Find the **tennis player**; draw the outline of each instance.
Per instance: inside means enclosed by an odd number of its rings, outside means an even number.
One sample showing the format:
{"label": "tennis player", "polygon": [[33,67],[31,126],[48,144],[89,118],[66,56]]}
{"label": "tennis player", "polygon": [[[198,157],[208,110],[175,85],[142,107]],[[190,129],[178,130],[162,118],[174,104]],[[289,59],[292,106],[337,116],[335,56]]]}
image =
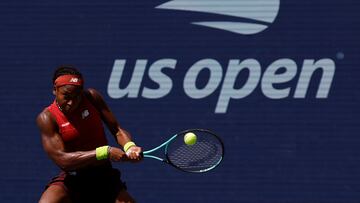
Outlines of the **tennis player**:
{"label": "tennis player", "polygon": [[[133,142],[129,133],[122,129],[111,111],[100,94],[94,89],[84,89],[84,80],[81,73],[72,66],[61,66],[54,72],[53,81],[53,93],[55,96],[54,102],[40,113],[37,118],[37,124],[40,129],[43,147],[50,158],[61,170],[60,174],[53,178],[48,184],[40,199],[40,203],[70,202],[74,203],[95,202],[103,203],[126,202],[136,202],[127,191],[125,183],[120,178],[120,171],[112,167],[111,162],[138,162],[142,159],[141,155],[142,149]],[[114,136],[119,146],[109,146],[105,135],[103,121]]]}

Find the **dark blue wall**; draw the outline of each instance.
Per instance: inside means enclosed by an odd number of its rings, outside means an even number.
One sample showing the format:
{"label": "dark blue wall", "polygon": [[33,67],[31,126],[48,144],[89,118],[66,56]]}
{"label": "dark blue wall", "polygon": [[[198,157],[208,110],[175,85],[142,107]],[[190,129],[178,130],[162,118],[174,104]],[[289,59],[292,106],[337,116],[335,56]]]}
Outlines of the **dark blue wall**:
{"label": "dark blue wall", "polygon": [[[215,14],[154,8],[167,1],[149,1],[111,0],[97,1],[44,0],[40,1],[0,1],[0,65],[1,75],[0,104],[1,108],[0,123],[0,202],[36,202],[48,180],[57,173],[58,169],[48,158],[41,146],[40,137],[35,121],[37,114],[53,100],[51,79],[54,68],[61,64],[74,64],[84,73],[87,87],[93,87],[101,92],[123,127],[132,133],[137,143],[146,149],[154,147],[176,132],[189,128],[208,128],[218,133],[225,140],[226,156],[222,165],[214,171],[201,175],[183,173],[150,159],[135,165],[127,163],[114,165],[122,171],[130,192],[140,202],[317,202],[360,202],[359,76],[360,18],[358,1],[335,1],[315,0],[311,1],[281,0],[278,15],[274,22],[262,23],[269,27],[260,33],[248,35],[191,24],[193,22],[207,21],[258,22],[253,20]],[[289,96],[277,99],[266,97],[261,86],[262,80],[249,95],[240,99],[231,99],[225,113],[215,113],[215,109],[230,59],[255,59],[261,66],[262,76],[271,64],[280,59],[289,59],[296,64],[296,75],[290,80],[273,86],[277,89],[290,88]],[[185,92],[183,82],[187,72],[194,64],[203,59],[215,59],[221,66],[223,71],[220,85],[209,96],[199,99],[190,98]],[[138,97],[132,98],[127,97],[113,98],[109,93],[108,84],[116,59],[127,60],[120,87],[124,89],[131,79],[137,58],[148,61]],[[323,71],[315,71],[305,98],[294,98],[303,64],[306,59],[317,61],[324,59],[334,63],[334,77],[326,78],[331,86],[325,99],[316,97]],[[177,60],[175,68],[164,68],[163,72],[172,82],[173,86],[168,94],[160,98],[148,99],[141,96],[144,87],[155,89],[160,87],[148,75],[150,64],[165,58]],[[211,74],[207,68],[199,73],[197,88],[204,88]],[[235,89],[240,89],[246,82],[250,71],[244,71],[236,77]],[[265,0],[254,11],[250,6],[248,11],[261,13],[267,4]],[[284,73],[284,68],[275,73]],[[279,65],[289,67],[286,62]],[[218,1],[220,7],[225,1]],[[110,141],[114,143],[108,132]]]}

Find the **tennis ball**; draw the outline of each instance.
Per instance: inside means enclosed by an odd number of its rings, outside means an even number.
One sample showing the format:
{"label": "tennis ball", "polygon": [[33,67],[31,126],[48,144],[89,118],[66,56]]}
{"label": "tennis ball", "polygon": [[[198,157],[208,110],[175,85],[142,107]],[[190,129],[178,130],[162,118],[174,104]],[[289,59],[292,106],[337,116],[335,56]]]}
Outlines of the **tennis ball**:
{"label": "tennis ball", "polygon": [[189,132],[185,134],[184,139],[185,144],[190,145],[194,145],[197,141],[197,137],[194,133],[190,132]]}

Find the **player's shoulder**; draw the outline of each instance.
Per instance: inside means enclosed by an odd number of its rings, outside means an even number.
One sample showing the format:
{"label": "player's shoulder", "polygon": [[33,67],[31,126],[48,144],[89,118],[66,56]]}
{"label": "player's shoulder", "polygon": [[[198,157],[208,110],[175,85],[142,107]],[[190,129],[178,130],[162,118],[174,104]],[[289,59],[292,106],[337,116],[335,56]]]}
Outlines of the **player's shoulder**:
{"label": "player's shoulder", "polygon": [[40,134],[43,135],[49,135],[58,130],[58,127],[56,122],[55,119],[47,108],[38,114],[36,121],[38,127],[42,133]]}
{"label": "player's shoulder", "polygon": [[86,96],[92,100],[97,102],[103,100],[102,97],[101,93],[97,90],[93,88],[89,88],[84,91],[84,92]]}
{"label": "player's shoulder", "polygon": [[101,96],[100,92],[97,90],[93,88],[87,88],[85,91],[85,93],[89,94],[94,97]]}
{"label": "player's shoulder", "polygon": [[37,124],[40,125],[46,124],[53,123],[54,120],[53,117],[50,112],[46,107],[42,112],[39,113],[36,119]]}

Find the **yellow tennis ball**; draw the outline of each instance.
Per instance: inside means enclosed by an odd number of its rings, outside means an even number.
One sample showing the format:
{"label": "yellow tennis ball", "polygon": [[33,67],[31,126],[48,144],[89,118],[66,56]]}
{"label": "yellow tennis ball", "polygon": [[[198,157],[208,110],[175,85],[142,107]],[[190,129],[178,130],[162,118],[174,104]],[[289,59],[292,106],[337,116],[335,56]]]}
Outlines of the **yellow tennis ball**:
{"label": "yellow tennis ball", "polygon": [[190,145],[194,145],[197,141],[197,137],[194,133],[190,132],[189,132],[185,134],[184,139],[185,144]]}

